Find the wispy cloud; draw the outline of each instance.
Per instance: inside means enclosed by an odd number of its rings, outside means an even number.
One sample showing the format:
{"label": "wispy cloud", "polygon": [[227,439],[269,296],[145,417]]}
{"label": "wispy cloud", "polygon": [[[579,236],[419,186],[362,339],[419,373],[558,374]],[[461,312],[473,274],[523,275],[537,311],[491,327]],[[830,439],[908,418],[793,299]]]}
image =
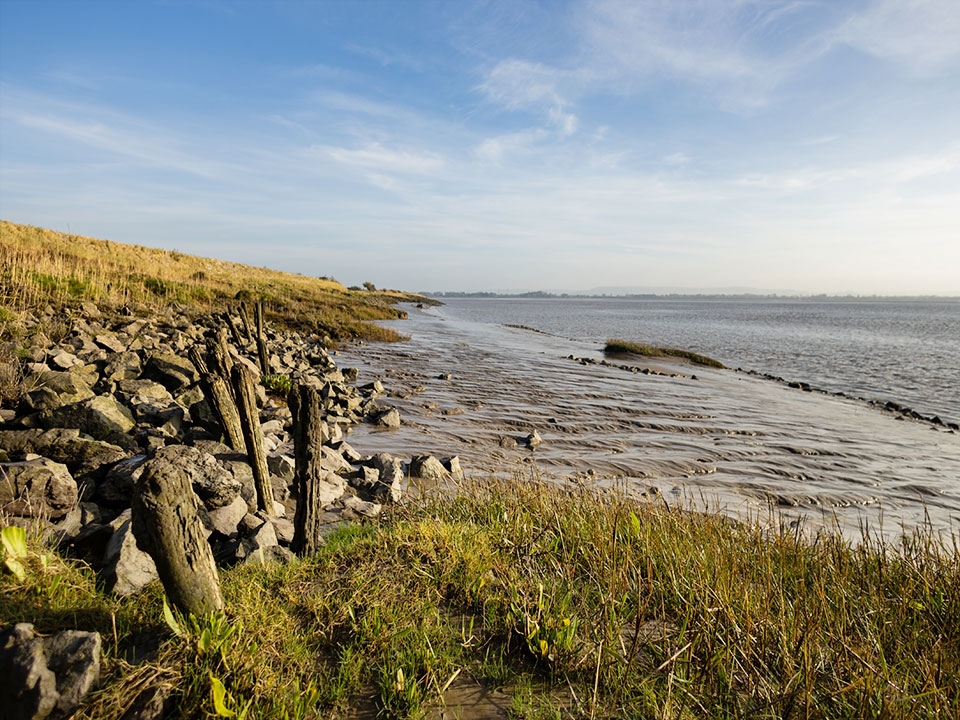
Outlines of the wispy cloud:
{"label": "wispy cloud", "polygon": [[311,152],[327,157],[346,166],[399,174],[426,174],[438,172],[445,165],[442,156],[433,152],[422,152],[406,150],[393,150],[382,147],[378,142],[362,148],[353,149],[325,146],[312,146]]}
{"label": "wispy cloud", "polygon": [[229,177],[235,170],[229,164],[205,158],[185,147],[163,128],[136,117],[119,113],[108,108],[64,102],[24,92],[5,84],[2,91],[4,102],[0,109],[5,121],[67,141],[153,167],[173,170],[208,179]]}
{"label": "wispy cloud", "polygon": [[960,7],[955,0],[880,0],[852,16],[837,29],[834,36],[837,43],[844,43],[871,55],[898,63],[918,74],[930,74],[957,68],[960,63]]}

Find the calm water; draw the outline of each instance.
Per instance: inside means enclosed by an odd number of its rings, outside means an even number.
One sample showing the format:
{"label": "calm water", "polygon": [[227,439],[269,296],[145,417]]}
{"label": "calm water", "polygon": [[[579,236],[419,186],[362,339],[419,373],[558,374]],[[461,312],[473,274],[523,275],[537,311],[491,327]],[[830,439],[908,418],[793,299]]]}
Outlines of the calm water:
{"label": "calm water", "polygon": [[[362,453],[389,452],[404,458],[423,453],[459,456],[468,478],[531,471],[544,477],[624,487],[639,495],[655,493],[668,502],[704,505],[741,517],[836,526],[856,538],[863,523],[888,538],[926,523],[948,533],[960,532],[960,433],[890,413],[853,398],[807,392],[746,373],[635,359],[637,369],[667,370],[669,375],[646,374],[614,365],[581,364],[568,356],[601,359],[603,342],[612,336],[694,349],[726,363],[872,399],[893,400],[952,422],[958,418],[960,306],[947,303],[893,304],[720,303],[680,301],[457,299],[440,308],[410,309],[410,319],[386,324],[410,336],[409,342],[354,348],[341,352],[338,364],[359,368],[361,383],[380,378],[388,392],[382,402],[399,407],[404,425],[388,432],[365,425],[354,428],[348,441]],[[531,450],[523,439],[536,429],[544,443]]]}
{"label": "calm water", "polygon": [[870,400],[895,401],[927,416],[936,415],[945,421],[960,422],[960,302],[871,302],[723,301],[620,299],[452,299],[442,312],[475,322],[524,325],[548,333],[603,344],[611,337],[687,349],[718,359],[727,366],[765,373]]}

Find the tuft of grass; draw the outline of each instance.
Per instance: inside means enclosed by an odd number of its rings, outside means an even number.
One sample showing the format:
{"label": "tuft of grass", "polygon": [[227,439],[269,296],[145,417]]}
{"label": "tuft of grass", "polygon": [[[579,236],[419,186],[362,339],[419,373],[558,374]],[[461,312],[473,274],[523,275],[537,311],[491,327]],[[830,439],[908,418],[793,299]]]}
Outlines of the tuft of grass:
{"label": "tuft of grass", "polygon": [[668,357],[685,359],[695,364],[722,369],[726,367],[717,360],[686,350],[653,346],[619,339],[609,339],[605,345],[604,352],[608,354],[634,354],[649,357]]}
{"label": "tuft of grass", "polygon": [[356,340],[395,341],[403,338],[398,332],[375,325],[371,321],[405,318],[405,313],[394,305],[405,301],[432,302],[423,297],[392,291],[351,291],[333,279],[309,277],[168,251],[95,239],[0,221],[0,306],[17,312],[50,305],[56,309],[75,306],[86,301],[96,302],[104,310],[123,307],[140,307],[146,311],[165,308],[174,302],[200,312],[225,311],[241,300],[264,299],[266,320],[283,327],[328,336],[332,342]]}
{"label": "tuft of grass", "polygon": [[[226,616],[178,623],[189,631],[178,637],[166,628],[159,589],[153,585],[140,597],[121,601],[100,595],[89,569],[59,559],[53,572],[30,563],[26,581],[0,577],[0,621],[33,621],[43,633],[71,627],[100,630],[106,638],[105,679],[78,714],[85,719],[117,717],[145,685],[172,688],[175,715],[191,717],[216,714],[215,692],[226,710],[251,717],[338,718],[368,708],[387,718],[422,718],[438,706],[457,677],[507,695],[514,718],[744,718],[956,718],[960,705],[960,549],[931,533],[914,534],[891,547],[865,537],[856,546],[833,533],[808,537],[791,530],[770,531],[717,516],[640,503],[621,491],[541,483],[537,478],[519,477],[506,481],[474,482],[395,510],[378,523],[342,528],[316,555],[285,565],[236,567],[222,572]],[[154,649],[134,665],[128,651],[135,645]]]}

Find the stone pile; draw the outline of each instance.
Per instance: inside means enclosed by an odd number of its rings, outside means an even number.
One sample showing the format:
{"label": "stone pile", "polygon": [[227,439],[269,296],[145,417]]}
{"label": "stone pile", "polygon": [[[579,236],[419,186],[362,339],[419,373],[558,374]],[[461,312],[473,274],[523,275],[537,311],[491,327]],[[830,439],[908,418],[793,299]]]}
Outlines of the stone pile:
{"label": "stone pile", "polygon": [[[0,510],[4,524],[42,522],[65,552],[90,562],[115,594],[133,594],[157,576],[151,557],[138,549],[131,527],[131,501],[137,479],[151,465],[187,461],[211,548],[220,564],[288,559],[293,535],[295,462],[290,413],[285,400],[256,385],[259,420],[274,499],[274,513],[258,512],[253,471],[245,453],[226,445],[217,418],[204,396],[197,367],[187,358],[194,345],[202,348],[225,325],[223,316],[191,317],[185,308],[174,306],[157,316],[102,315],[96,306],[86,303],[80,312],[58,315],[50,311],[23,319],[32,342],[26,349],[26,391],[16,408],[0,409]],[[408,476],[460,473],[456,459],[444,465],[419,459],[407,462],[383,453],[365,458],[346,442],[345,433],[353,425],[365,421],[387,428],[400,426],[399,411],[378,401],[385,391],[380,381],[356,387],[356,369],[339,370],[318,336],[266,330],[269,373],[316,388],[324,415],[321,490],[331,530],[343,521],[376,516],[384,504],[401,501]],[[234,343],[229,349],[234,363],[243,363],[261,380],[256,343],[231,327]]]}

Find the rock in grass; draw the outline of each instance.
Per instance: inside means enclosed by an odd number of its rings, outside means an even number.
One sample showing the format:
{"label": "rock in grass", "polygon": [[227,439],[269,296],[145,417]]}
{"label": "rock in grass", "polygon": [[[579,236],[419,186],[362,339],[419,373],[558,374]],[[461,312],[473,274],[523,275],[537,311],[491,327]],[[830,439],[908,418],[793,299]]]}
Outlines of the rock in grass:
{"label": "rock in grass", "polygon": [[0,465],[0,508],[4,513],[17,516],[42,518],[54,521],[61,520],[78,502],[78,490],[76,482],[65,465],[43,457],[15,463],[7,463]]}
{"label": "rock in grass", "polygon": [[3,717],[13,720],[40,718],[56,719],[68,717],[78,706],[83,698],[98,682],[100,671],[101,639],[99,633],[68,630],[46,637],[38,637],[32,624],[21,623],[0,632],[0,697],[3,703]]}

